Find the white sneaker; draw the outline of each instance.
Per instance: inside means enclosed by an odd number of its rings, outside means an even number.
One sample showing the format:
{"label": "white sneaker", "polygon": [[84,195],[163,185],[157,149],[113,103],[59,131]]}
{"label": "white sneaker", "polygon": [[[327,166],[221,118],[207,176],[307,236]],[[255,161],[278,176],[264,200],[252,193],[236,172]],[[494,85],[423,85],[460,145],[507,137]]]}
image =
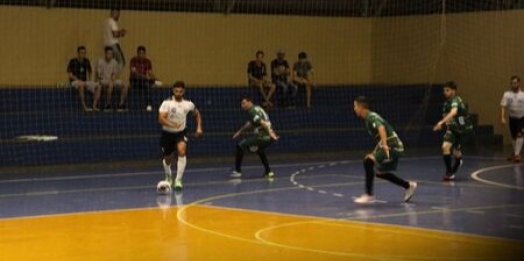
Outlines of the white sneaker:
{"label": "white sneaker", "polygon": [[231,178],[240,178],[242,176],[241,172],[235,171],[233,171],[230,175]]}
{"label": "white sneaker", "polygon": [[146,111],[151,112],[152,111],[152,107],[153,106],[149,105],[146,107]]}
{"label": "white sneaker", "polygon": [[413,195],[417,187],[417,183],[413,181],[409,181],[409,188],[405,190],[404,202],[409,202]]}
{"label": "white sneaker", "polygon": [[375,200],[374,196],[368,195],[369,194],[364,194],[354,199],[354,202],[360,204],[365,204],[374,202]]}

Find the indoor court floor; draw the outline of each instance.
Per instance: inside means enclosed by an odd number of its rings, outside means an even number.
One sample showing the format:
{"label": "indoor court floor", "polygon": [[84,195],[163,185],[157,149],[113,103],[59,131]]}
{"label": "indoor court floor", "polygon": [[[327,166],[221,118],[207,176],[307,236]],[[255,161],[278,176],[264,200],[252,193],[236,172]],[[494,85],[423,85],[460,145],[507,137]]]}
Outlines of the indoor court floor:
{"label": "indoor court floor", "polygon": [[190,156],[184,179],[184,192],[161,196],[156,193],[156,183],[163,178],[161,165],[114,166],[94,169],[80,166],[52,171],[23,173],[4,171],[0,176],[0,261],[42,260],[174,260],[178,261],[223,260],[330,260],[392,260],[413,261],[456,260],[515,261],[524,259],[524,165],[508,163],[501,155],[467,155],[456,181],[449,183],[440,181],[443,171],[442,158],[436,154],[424,156],[408,155],[400,161],[399,176],[418,181],[418,188],[410,204],[402,202],[404,190],[376,178],[375,187],[376,202],[366,205],[355,205],[353,198],[363,193],[364,179],[361,158],[356,153],[352,159],[275,161],[273,167],[278,176],[274,180],[261,178],[262,169],[254,157],[250,156],[244,168],[242,179],[229,179],[230,164],[192,162]]}

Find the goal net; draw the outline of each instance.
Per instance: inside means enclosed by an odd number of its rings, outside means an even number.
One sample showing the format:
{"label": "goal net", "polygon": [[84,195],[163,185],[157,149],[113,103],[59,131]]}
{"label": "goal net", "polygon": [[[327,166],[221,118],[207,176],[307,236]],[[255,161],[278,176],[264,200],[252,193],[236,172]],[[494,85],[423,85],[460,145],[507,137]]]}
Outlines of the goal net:
{"label": "goal net", "polygon": [[[500,97],[509,84],[509,77],[522,71],[522,35],[523,1],[464,0],[460,1],[432,0],[368,0],[350,1],[336,0],[290,1],[270,0],[199,0],[101,1],[22,0],[18,1],[0,1],[0,21],[2,25],[0,76],[0,166],[41,165],[159,159],[161,155],[159,143],[161,127],[158,123],[158,106],[172,93],[170,88],[175,81],[186,82],[186,97],[195,103],[202,113],[204,136],[198,140],[190,135],[189,156],[208,158],[233,157],[235,142],[231,136],[247,119],[240,107],[240,95],[250,94],[257,104],[264,105],[280,138],[269,150],[284,157],[314,152],[324,155],[372,149],[375,143],[353,111],[353,99],[362,94],[372,100],[372,108],[392,124],[408,149],[437,146],[442,134],[432,132],[431,127],[441,116],[441,83],[452,80],[458,84],[459,92],[479,119],[476,133],[477,145],[500,145],[505,130],[498,126]],[[105,59],[107,42],[104,35],[112,7],[120,10],[117,26],[127,32],[117,40],[126,62],[116,76],[129,90],[125,99],[120,99],[125,92],[116,87],[109,100],[105,86],[97,103],[93,109],[95,95],[85,89],[85,108],[78,87],[73,87],[67,67],[83,50],[92,68],[91,79],[98,83],[103,74],[99,64]],[[284,92],[280,85],[269,100],[273,105],[265,104],[268,95],[248,83],[248,62],[255,60],[257,51],[263,51],[268,83],[273,83],[271,64],[280,52],[288,63],[291,83],[301,52],[313,67],[306,74],[313,89],[308,103],[308,84],[299,82],[296,96]],[[149,94],[129,80],[134,71],[131,59],[138,55],[140,45],[145,47],[145,55],[150,59],[154,75]],[[188,117],[188,131],[194,132],[194,120]],[[123,110],[118,110],[121,101],[125,101]]]}

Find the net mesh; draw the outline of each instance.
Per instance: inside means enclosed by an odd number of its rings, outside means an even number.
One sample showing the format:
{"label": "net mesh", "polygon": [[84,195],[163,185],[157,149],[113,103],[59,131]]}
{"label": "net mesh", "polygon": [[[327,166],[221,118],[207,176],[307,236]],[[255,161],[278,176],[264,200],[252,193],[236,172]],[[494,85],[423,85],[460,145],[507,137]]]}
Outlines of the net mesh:
{"label": "net mesh", "polygon": [[[238,97],[246,93],[253,95],[257,102],[263,102],[257,90],[247,87],[247,63],[254,59],[257,49],[265,52],[264,61],[268,68],[278,49],[283,49],[291,68],[298,59],[298,53],[306,52],[313,66],[315,87],[311,109],[305,109],[305,88],[299,88],[296,109],[279,108],[279,90],[274,97],[275,107],[269,110],[270,117],[281,138],[270,150],[284,153],[345,151],[372,148],[373,143],[352,111],[352,99],[359,95],[372,97],[373,108],[391,123],[409,147],[433,146],[440,141],[440,135],[431,131],[432,124],[440,117],[441,83],[450,80],[457,80],[461,94],[469,103],[472,110],[480,115],[477,136],[481,144],[500,143],[502,137],[493,134],[505,132],[495,124],[498,119],[493,116],[510,75],[517,74],[523,65],[518,58],[522,56],[522,27],[519,22],[524,14],[521,10],[524,1],[465,0],[461,1],[429,0],[372,0],[352,1],[202,0],[98,1],[23,0],[0,2],[0,19],[3,37],[0,55],[4,60],[0,65],[0,138],[1,142],[0,161],[2,166],[42,165],[65,163],[156,159],[161,157],[156,109],[170,93],[169,85],[178,80],[184,80],[188,86],[187,95],[202,111],[205,137],[191,142],[189,155],[205,157],[232,155],[234,151],[233,131],[244,123],[245,116],[240,109]],[[165,85],[151,89],[153,112],[146,111],[143,97],[132,85],[127,101],[129,111],[124,113],[83,112],[76,89],[70,87],[66,71],[68,61],[76,56],[77,46],[85,46],[94,71],[98,60],[104,55],[103,25],[113,7],[122,9],[118,25],[129,33],[119,41],[127,60],[136,55],[138,45],[145,46],[156,76]],[[119,76],[128,83],[130,67],[128,63]],[[88,106],[93,97],[87,93],[86,98]],[[193,119],[189,119],[190,129],[194,128]],[[103,94],[100,107],[104,106],[105,99]],[[118,92],[112,102],[117,104]]]}

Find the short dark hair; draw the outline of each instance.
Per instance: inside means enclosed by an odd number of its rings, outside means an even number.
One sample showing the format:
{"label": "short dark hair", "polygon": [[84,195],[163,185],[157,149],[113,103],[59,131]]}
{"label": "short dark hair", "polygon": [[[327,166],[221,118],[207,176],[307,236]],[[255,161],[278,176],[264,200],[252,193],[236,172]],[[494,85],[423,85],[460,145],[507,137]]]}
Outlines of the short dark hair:
{"label": "short dark hair", "polygon": [[445,88],[449,88],[455,90],[457,89],[457,86],[455,82],[453,81],[449,81],[445,83],[443,87]]}
{"label": "short dark hair", "polygon": [[173,88],[177,88],[179,87],[185,89],[185,82],[183,81],[176,81],[173,85],[172,89]]}
{"label": "short dark hair", "polygon": [[111,46],[107,46],[104,48],[104,52],[106,52],[110,50],[111,51],[113,51],[113,48]]}
{"label": "short dark hair", "polygon": [[264,52],[262,50],[258,50],[256,53],[256,57],[257,56],[260,54],[264,55]]}
{"label": "short dark hair", "polygon": [[120,8],[118,7],[112,7],[110,10],[111,13],[116,12],[120,12]]}
{"label": "short dark hair", "polygon": [[514,76],[511,76],[510,80],[512,81],[517,80],[519,83],[521,81],[520,77],[516,75],[512,75]]}
{"label": "short dark hair", "polygon": [[298,55],[298,59],[307,59],[307,54],[304,52],[300,52]]}
{"label": "short dark hair", "polygon": [[146,52],[146,48],[145,47],[141,45],[142,46],[138,46],[137,48],[137,52],[143,51]]}
{"label": "short dark hair", "polygon": [[84,46],[78,46],[77,48],[77,52],[81,51],[82,50],[86,50],[86,47]]}
{"label": "short dark hair", "polygon": [[370,105],[369,99],[365,96],[361,95],[362,96],[358,96],[354,101],[363,107],[369,109]]}
{"label": "short dark hair", "polygon": [[243,94],[241,97],[240,101],[245,100],[251,102],[252,102],[252,98],[251,96],[247,94]]}

